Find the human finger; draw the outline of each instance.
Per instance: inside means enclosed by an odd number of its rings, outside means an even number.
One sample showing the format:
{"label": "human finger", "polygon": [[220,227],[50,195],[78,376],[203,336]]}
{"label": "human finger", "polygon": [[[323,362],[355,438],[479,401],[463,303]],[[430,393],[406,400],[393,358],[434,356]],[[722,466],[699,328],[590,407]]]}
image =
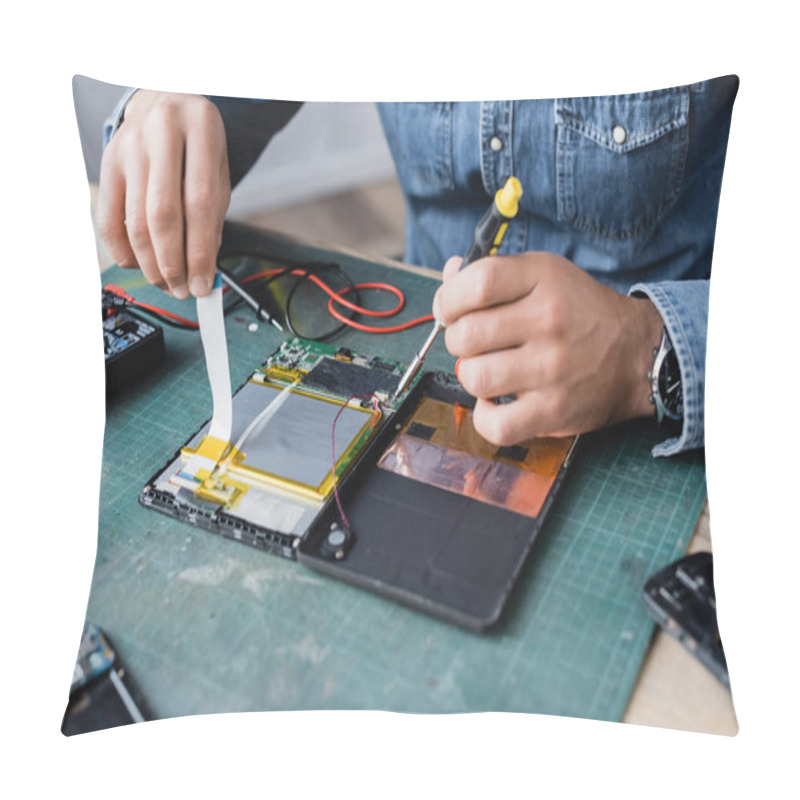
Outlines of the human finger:
{"label": "human finger", "polygon": [[99,189],[96,211],[98,232],[108,252],[118,265],[125,268],[134,268],[138,266],[135,256],[129,242],[125,225],[126,184],[123,172],[111,155],[101,162]]}
{"label": "human finger", "polygon": [[[224,136],[221,120],[208,117],[196,126],[186,142],[184,189],[185,235],[185,251],[189,289],[194,296],[206,295],[211,288],[216,268],[216,260],[221,241],[223,223],[230,197],[230,184]],[[218,115],[217,109],[209,104],[209,108],[203,109],[200,113]]]}
{"label": "human finger", "polygon": [[470,357],[459,358],[458,379],[462,386],[472,395],[477,398],[489,399],[537,388],[547,384],[545,365],[529,355],[527,349],[518,347]]}
{"label": "human finger", "polygon": [[538,282],[538,272],[535,261],[517,256],[492,256],[476,261],[452,275],[437,292],[435,300],[438,317],[445,325],[449,325],[465,313],[514,301],[530,293]]}
{"label": "human finger", "polygon": [[561,437],[579,434],[598,428],[597,419],[585,409],[581,410],[580,399],[555,387],[517,392],[512,402],[498,402],[494,399],[477,398],[473,414],[473,420],[476,430],[487,440],[500,446],[513,445],[538,437]]}
{"label": "human finger", "polygon": [[184,217],[182,197],[183,147],[183,137],[176,132],[173,125],[160,130],[156,140],[156,146],[150,151],[148,179],[146,193],[146,216],[148,232],[155,262],[162,279],[175,297],[182,299],[189,295],[184,249]]}
{"label": "human finger", "polygon": [[160,272],[152,245],[148,228],[146,208],[148,163],[138,163],[136,169],[129,170],[127,174],[125,223],[128,239],[138,264],[149,283],[165,290],[166,284]]}
{"label": "human finger", "polygon": [[446,328],[445,335],[447,349],[453,355],[466,357],[520,346],[530,340],[540,331],[544,331],[542,315],[536,307],[521,299],[504,305],[472,311],[460,316]]}
{"label": "human finger", "polygon": [[510,446],[540,436],[566,435],[567,431],[560,431],[557,409],[553,407],[551,393],[536,391],[518,393],[513,402],[499,403],[492,399],[477,398],[473,414],[473,423],[478,433],[490,442],[499,446]]}
{"label": "human finger", "polygon": [[[458,272],[463,262],[463,258],[459,256],[451,256],[445,263],[442,273],[442,281],[446,283],[452,276]],[[435,319],[439,320],[438,298],[441,288],[435,293],[432,304],[432,312]]]}
{"label": "human finger", "polygon": [[451,277],[459,271],[463,262],[463,258],[460,256],[451,256],[446,262],[443,268],[443,281],[447,281]]}

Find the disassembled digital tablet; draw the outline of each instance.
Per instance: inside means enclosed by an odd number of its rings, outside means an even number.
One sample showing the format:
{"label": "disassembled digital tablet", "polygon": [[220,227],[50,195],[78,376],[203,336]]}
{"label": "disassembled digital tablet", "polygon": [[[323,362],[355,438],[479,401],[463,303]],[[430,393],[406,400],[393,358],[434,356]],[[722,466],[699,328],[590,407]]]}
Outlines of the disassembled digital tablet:
{"label": "disassembled digital tablet", "polygon": [[234,395],[231,446],[203,481],[187,481],[181,470],[190,462],[209,428],[206,423],[146,485],[139,498],[144,505],[208,530],[302,562],[310,567],[479,631],[495,624],[568,466],[576,439],[538,439],[512,447],[495,447],[479,436],[472,423],[472,399],[452,376],[424,372],[400,398],[392,397],[405,368],[395,361],[295,338],[284,343]]}

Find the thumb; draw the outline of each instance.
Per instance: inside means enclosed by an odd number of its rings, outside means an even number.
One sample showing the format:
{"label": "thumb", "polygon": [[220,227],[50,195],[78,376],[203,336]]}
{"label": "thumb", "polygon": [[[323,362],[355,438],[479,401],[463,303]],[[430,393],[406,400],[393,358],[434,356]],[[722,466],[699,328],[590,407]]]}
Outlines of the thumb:
{"label": "thumb", "polygon": [[459,270],[464,259],[460,256],[451,256],[446,262],[443,269],[443,281],[446,282],[455,274],[459,271]]}

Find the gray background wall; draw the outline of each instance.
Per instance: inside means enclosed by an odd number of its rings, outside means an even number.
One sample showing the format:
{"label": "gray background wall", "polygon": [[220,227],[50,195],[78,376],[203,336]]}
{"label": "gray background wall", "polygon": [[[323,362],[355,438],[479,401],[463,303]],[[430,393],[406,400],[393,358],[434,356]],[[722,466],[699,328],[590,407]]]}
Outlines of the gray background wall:
{"label": "gray background wall", "polygon": [[[234,191],[228,217],[241,218],[356,188],[393,177],[395,171],[374,103],[307,103],[273,141],[250,172]],[[91,183],[98,182],[102,145],[102,124],[126,88],[75,75],[73,86],[77,120],[88,178]]]}

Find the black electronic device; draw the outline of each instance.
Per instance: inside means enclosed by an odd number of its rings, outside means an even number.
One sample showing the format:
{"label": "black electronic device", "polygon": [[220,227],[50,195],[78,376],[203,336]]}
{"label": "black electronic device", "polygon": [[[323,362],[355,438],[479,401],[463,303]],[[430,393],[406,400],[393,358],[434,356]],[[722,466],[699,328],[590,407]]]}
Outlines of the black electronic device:
{"label": "black electronic device", "polygon": [[103,631],[95,625],[87,624],[83,632],[70,690],[70,694],[61,729],[64,735],[69,736],[139,722],[146,720],[142,701]]}
{"label": "black electronic device", "polygon": [[153,371],[162,362],[165,353],[163,332],[160,326],[139,316],[126,307],[125,300],[105,288],[102,294],[102,305],[106,387],[106,397],[112,397]]}
{"label": "black electronic device", "polygon": [[146,485],[139,496],[141,504],[199,527],[299,561],[306,566],[474,630],[485,630],[497,622],[571,461],[576,438],[539,438],[514,447],[496,447],[478,435],[471,420],[475,400],[460,387],[455,377],[426,371],[400,397],[395,394],[403,366],[387,359],[355,353],[348,349],[296,339],[284,343],[233,396],[233,429],[229,448],[212,469],[196,467],[208,426],[202,427]]}
{"label": "black electronic device", "polygon": [[707,552],[700,552],[686,556],[661,570],[648,580],[644,588],[644,599],[650,613],[664,630],[674,637],[691,653],[703,663],[726,688],[730,689],[728,670],[717,622],[715,595],[713,579],[713,555]]}
{"label": "black electronic device", "polygon": [[339,499],[347,514],[347,525],[343,525],[336,505],[329,505],[315,520],[298,547],[298,560],[311,568],[468,628],[482,631],[496,624],[570,463],[575,439],[541,439],[513,447],[496,447],[483,440],[472,428],[471,415],[475,400],[462,389],[455,380],[440,373],[426,372],[390,421],[371,442],[357,470],[342,485]]}

